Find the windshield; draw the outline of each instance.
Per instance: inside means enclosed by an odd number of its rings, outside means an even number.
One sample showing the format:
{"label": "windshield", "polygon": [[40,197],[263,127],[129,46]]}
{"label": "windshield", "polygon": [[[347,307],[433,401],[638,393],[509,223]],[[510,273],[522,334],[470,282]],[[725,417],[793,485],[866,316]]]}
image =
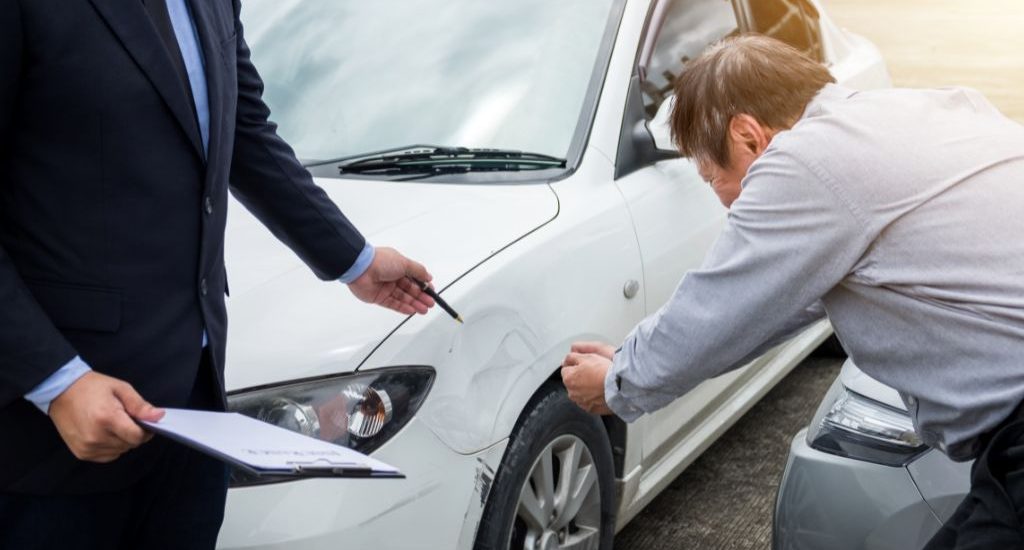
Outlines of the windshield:
{"label": "windshield", "polygon": [[325,160],[418,143],[433,143],[461,147],[512,149],[565,157],[572,142],[613,0],[518,0],[514,1],[438,0],[365,1],[246,0],[241,14],[254,63],[265,81],[265,99],[282,136],[304,160]]}

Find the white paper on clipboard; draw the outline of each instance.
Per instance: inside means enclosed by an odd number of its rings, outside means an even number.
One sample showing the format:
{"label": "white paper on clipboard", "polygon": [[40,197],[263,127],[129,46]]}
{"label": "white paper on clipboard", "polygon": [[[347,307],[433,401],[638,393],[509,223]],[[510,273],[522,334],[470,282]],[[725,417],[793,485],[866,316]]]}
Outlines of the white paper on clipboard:
{"label": "white paper on clipboard", "polygon": [[398,469],[354,450],[290,431],[240,414],[168,408],[164,417],[156,422],[139,422],[145,427],[221,460],[235,465],[257,475],[277,475],[351,477],[404,477]]}

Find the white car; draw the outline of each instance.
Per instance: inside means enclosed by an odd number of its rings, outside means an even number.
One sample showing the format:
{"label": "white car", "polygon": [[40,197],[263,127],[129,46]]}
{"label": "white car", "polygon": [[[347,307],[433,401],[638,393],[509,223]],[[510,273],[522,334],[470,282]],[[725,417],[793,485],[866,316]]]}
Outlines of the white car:
{"label": "white car", "polygon": [[246,0],[241,18],[279,128],[320,183],[373,244],[393,246],[427,265],[441,294],[466,320],[462,326],[438,309],[410,318],[357,302],[341,284],[322,283],[240,206],[232,205],[226,257],[231,286],[227,381],[232,409],[368,453],[403,470],[405,480],[264,480],[234,476],[218,546],[225,548],[539,548],[611,548],[613,535],[827,335],[828,323],[819,323],[743,368],[707,382],[662,411],[632,424],[585,414],[567,400],[558,372],[562,358],[577,339],[620,342],[635,324],[666,301],[686,271],[697,267],[726,221],[726,212],[690,162],[672,154],[665,125],[673,80],[706,45],[734,32],[759,31],[787,40],[827,63],[840,82],[855,87],[886,86],[889,80],[879,53],[866,40],[839,30],[807,0],[522,0],[514,2],[411,0],[401,2]]}

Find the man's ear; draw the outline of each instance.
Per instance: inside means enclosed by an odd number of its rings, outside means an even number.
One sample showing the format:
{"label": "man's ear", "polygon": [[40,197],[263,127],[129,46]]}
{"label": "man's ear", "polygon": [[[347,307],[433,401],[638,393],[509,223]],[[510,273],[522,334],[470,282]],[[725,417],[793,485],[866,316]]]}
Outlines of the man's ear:
{"label": "man's ear", "polygon": [[733,115],[729,125],[729,136],[735,147],[748,152],[755,157],[760,156],[768,146],[774,134],[770,129],[764,127],[751,115],[743,114]]}

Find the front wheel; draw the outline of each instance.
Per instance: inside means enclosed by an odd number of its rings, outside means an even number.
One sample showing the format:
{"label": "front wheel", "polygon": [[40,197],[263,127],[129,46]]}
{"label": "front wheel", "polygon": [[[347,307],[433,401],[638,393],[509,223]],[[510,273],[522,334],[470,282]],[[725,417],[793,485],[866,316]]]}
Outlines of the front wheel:
{"label": "front wheel", "polygon": [[513,433],[482,517],[475,547],[479,550],[604,550],[612,548],[615,509],[614,468],[608,436],[600,419],[583,411],[569,400],[563,388],[551,384],[533,403],[532,408]]}

